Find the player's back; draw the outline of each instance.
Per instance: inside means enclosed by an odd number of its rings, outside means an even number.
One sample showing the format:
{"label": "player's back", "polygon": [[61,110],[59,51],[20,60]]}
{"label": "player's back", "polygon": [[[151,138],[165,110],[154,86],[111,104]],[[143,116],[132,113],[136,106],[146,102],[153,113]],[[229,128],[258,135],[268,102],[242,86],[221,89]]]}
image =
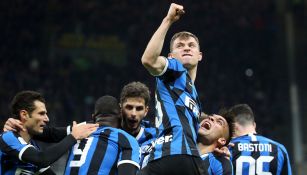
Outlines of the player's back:
{"label": "player's back", "polygon": [[120,164],[125,163],[130,163],[138,167],[139,167],[139,147],[137,142],[134,137],[131,136],[124,131],[119,129],[105,126],[101,126],[88,139],[84,139],[79,142],[72,148],[66,167],[65,174],[111,174],[109,175],[117,174],[117,168]]}
{"label": "player's back", "polygon": [[286,174],[291,175],[291,168],[287,151],[283,145],[279,143],[265,137],[255,134],[249,134],[247,135],[241,136],[231,140],[235,145],[234,147],[230,147],[231,157],[232,162],[234,167],[234,173],[237,175],[243,175],[266,174],[271,174],[282,175]]}

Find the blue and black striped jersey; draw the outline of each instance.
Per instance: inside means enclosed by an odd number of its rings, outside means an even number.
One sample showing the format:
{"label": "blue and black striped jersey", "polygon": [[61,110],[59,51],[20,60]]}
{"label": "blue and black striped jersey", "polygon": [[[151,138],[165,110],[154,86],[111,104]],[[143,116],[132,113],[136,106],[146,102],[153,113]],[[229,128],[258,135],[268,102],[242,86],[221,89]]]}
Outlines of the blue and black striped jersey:
{"label": "blue and black striped jersey", "polygon": [[292,175],[291,167],[288,154],[286,148],[281,144],[265,137],[255,134],[249,134],[247,135],[241,136],[231,140],[231,142],[235,144],[234,147],[229,147],[231,154],[231,159],[234,167],[234,171],[236,175],[243,175],[262,174],[287,175]]}
{"label": "blue and black striped jersey", "polygon": [[0,173],[1,175],[22,174],[33,174],[41,172],[46,170],[30,163],[23,162],[22,160],[22,156],[25,150],[29,148],[30,147],[34,147],[37,149],[39,149],[37,145],[34,141],[31,141],[29,145],[21,136],[20,137],[17,133],[9,131],[1,134],[0,139],[0,149],[1,147],[0,156],[1,165],[0,168]]}
{"label": "blue and black striped jersey", "polygon": [[198,120],[200,113],[200,104],[197,92],[193,83],[186,69],[177,59],[166,59],[166,67],[162,74],[162,75],[156,77],[156,92],[155,96],[156,104],[156,114],[155,123],[160,132],[155,144],[154,150],[150,156],[149,161],[161,158],[165,156],[182,154],[189,155],[200,156],[197,147],[197,142],[196,142],[198,127]]}
{"label": "blue and black striped jersey", "polygon": [[233,169],[231,161],[226,158],[223,156],[219,156],[213,154],[213,153],[209,153],[207,154],[201,155],[201,157],[204,163],[206,169],[209,175],[233,175]]}
{"label": "blue and black striped jersey", "polygon": [[105,126],[101,126],[89,137],[78,142],[72,149],[70,153],[65,172],[66,175],[71,174],[106,174],[113,175],[117,174],[117,168],[119,165],[128,163],[133,165],[139,168],[140,155],[140,151],[139,146],[135,138],[130,135],[124,131],[120,129]]}
{"label": "blue and black striped jersey", "polygon": [[137,140],[139,144],[141,151],[141,159],[140,164],[142,169],[143,168],[147,165],[149,156],[151,151],[152,151],[154,144],[159,132],[157,128],[153,127],[148,121],[144,121],[144,119],[141,123],[141,127],[140,131],[136,137]]}

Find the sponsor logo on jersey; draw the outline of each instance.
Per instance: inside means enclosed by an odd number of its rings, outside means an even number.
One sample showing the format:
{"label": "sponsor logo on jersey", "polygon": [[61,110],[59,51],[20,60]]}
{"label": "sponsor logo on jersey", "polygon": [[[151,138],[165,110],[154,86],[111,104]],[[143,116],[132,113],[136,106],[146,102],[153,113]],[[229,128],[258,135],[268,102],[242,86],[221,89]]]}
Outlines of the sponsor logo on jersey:
{"label": "sponsor logo on jersey", "polygon": [[190,109],[197,118],[199,117],[200,113],[199,109],[196,102],[191,98],[187,96],[185,98],[185,106]]}

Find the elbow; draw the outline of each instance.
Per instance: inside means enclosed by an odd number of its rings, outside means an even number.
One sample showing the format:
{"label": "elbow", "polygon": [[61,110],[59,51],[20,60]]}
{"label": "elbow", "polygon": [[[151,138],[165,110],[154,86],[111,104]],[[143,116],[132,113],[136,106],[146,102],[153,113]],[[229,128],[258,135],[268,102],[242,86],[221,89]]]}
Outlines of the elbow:
{"label": "elbow", "polygon": [[146,57],[144,55],[141,60],[143,66],[147,67],[151,65],[150,61],[151,60]]}

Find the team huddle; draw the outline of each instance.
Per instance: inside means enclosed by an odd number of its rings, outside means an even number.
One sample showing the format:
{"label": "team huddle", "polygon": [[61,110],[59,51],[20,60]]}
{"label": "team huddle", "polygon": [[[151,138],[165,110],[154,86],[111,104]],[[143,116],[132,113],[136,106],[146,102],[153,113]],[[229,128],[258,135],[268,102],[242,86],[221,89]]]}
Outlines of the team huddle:
{"label": "team huddle", "polygon": [[[12,116],[6,121],[3,132],[0,136],[0,158],[1,162],[0,174],[6,175],[55,174],[49,166],[68,151],[69,153],[64,174],[137,175],[237,175],[292,174],[289,158],[286,148],[277,142],[257,134],[255,119],[252,109],[246,104],[237,104],[227,109],[221,110],[219,114],[205,114],[201,109],[201,104],[194,83],[196,79],[198,62],[202,60],[203,55],[200,51],[199,39],[193,34],[185,31],[174,34],[170,42],[170,52],[168,57],[160,56],[166,35],[169,29],[185,12],[183,6],[172,3],[167,14],[150,40],[144,52],[141,60],[143,65],[156,80],[155,103],[155,120],[154,125],[144,119],[149,110],[150,96],[149,88],[141,82],[132,82],[125,85],[121,91],[119,101],[114,97],[105,95],[96,100],[91,122],[75,123],[66,127],[54,127],[47,125],[49,121],[45,104],[45,100],[40,93],[33,91],[22,91],[16,94],[11,103]],[[34,141],[53,142],[56,143],[42,151]]]}

